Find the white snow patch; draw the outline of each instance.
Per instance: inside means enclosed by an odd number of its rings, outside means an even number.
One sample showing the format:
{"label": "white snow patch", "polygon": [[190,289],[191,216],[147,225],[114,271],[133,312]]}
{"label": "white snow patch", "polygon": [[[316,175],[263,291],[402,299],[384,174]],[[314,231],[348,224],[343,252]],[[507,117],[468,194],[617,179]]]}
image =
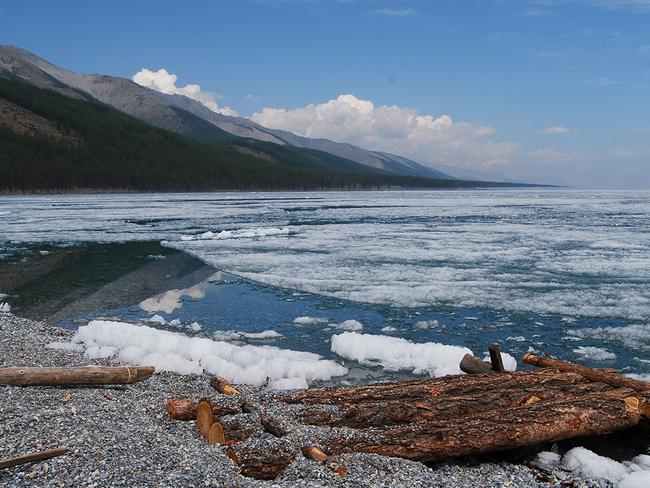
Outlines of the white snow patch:
{"label": "white snow patch", "polygon": [[562,465],[576,474],[586,478],[608,481],[619,488],[647,488],[650,484],[650,455],[638,455],[630,461],[619,462],[599,455],[582,447],[576,447],[567,452],[562,459]]}
{"label": "white snow patch", "polygon": [[41,256],[46,256],[50,254],[50,251],[44,250],[40,250],[38,251]]}
{"label": "white snow patch", "polygon": [[4,302],[0,302],[0,313],[8,313],[11,311],[11,307],[8,303]]}
{"label": "white snow patch", "polygon": [[115,355],[119,361],[140,365],[154,365],[158,371],[170,371],[182,374],[200,374],[205,371],[214,374],[218,374],[237,384],[263,385],[269,378],[270,387],[304,386],[315,380],[328,380],[335,376],[345,375],[348,371],[343,366],[312,353],[287,350],[269,346],[236,345],[204,338],[186,336],[180,333],[161,330],[146,326],[117,322],[94,320],[87,325],[79,328],[72,341],[83,345],[89,357],[111,357]]}
{"label": "white snow patch", "polygon": [[416,374],[428,373],[432,377],[461,373],[459,366],[462,356],[473,353],[467,348],[436,343],[414,343],[405,339],[381,335],[361,334],[353,332],[347,332],[331,337],[331,351],[344,358],[364,364],[375,366],[381,366],[385,369],[390,371],[409,370]]}
{"label": "white snow patch", "polygon": [[328,322],[328,320],[324,318],[319,318],[307,316],[301,316],[294,319],[293,323],[301,325],[312,325],[323,324]]}
{"label": "white snow patch", "polygon": [[628,373],[630,374],[625,374],[625,376],[641,381],[649,382],[650,384],[650,373],[637,374],[635,373]]}
{"label": "white snow patch", "polygon": [[581,356],[586,359],[591,359],[597,361],[602,361],[613,360],[617,358],[616,354],[610,352],[605,349],[596,347],[586,346],[581,346],[573,350],[574,353]]}

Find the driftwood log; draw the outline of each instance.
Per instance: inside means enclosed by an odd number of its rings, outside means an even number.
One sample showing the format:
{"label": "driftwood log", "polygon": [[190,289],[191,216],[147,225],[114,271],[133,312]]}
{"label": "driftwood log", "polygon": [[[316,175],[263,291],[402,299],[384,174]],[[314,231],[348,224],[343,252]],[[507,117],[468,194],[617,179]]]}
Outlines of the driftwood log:
{"label": "driftwood log", "polygon": [[488,373],[492,371],[492,365],[470,354],[466,354],[462,359],[459,366],[462,371],[468,374],[479,374]]}
{"label": "driftwood log", "polygon": [[[461,376],[451,376],[435,379],[387,383],[356,387],[315,389],[305,390],[282,399],[289,403],[301,403],[306,406],[295,416],[300,423],[325,426],[362,428],[416,422],[429,419],[453,419],[476,413],[488,413],[494,410],[506,410],[518,408],[539,400],[552,400],[571,399],[582,395],[612,390],[609,385],[590,382],[580,375],[540,370],[541,371]],[[333,414],[331,409],[323,410],[317,405],[334,405],[338,407]]]}
{"label": "driftwood log", "polygon": [[25,386],[56,386],[110,384],[128,384],[147,379],[155,372],[154,366],[135,366],[101,367],[18,367],[0,368],[0,385]]}
{"label": "driftwood log", "polygon": [[624,388],[629,388],[638,392],[650,392],[650,383],[629,378],[622,375],[616,371],[611,369],[598,369],[590,368],[551,358],[547,356],[537,356],[529,353],[524,355],[523,360],[524,363],[544,368],[552,368],[558,371],[575,373],[593,382],[600,382],[608,384],[615,387]]}
{"label": "driftwood log", "polygon": [[[221,417],[228,456],[237,463],[243,475],[264,479],[273,479],[300,454],[322,463],[343,476],[349,471],[331,457],[354,451],[431,462],[516,448],[584,436],[605,434],[635,426],[643,416],[650,416],[650,385],[627,378],[611,370],[594,370],[547,358],[527,355],[525,362],[543,367],[532,371],[495,372],[491,365],[475,358],[483,373],[345,387],[322,388],[270,394],[253,403],[242,394],[241,413]],[[332,428],[323,439],[297,438],[290,433],[293,424],[307,424]],[[281,417],[274,418],[265,412],[284,412]],[[255,433],[256,442],[242,442]],[[291,408],[278,409],[283,403],[292,404]],[[493,364],[500,370],[496,356]]]}

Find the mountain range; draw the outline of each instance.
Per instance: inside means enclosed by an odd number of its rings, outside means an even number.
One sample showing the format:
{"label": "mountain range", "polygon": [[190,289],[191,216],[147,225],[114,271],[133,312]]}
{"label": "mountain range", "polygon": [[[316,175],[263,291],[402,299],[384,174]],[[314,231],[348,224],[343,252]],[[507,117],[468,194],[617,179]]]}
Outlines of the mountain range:
{"label": "mountain range", "polygon": [[[352,187],[451,187],[488,186],[487,182],[471,182],[460,180],[406,158],[325,139],[307,138],[285,131],[266,128],[246,118],[221,114],[186,96],[165,94],[142,86],[128,79],[100,74],[82,74],[61,68],[21,48],[0,45],[0,78],[5,80],[0,86],[0,134],[12,138],[4,151],[0,150],[0,165],[14,159],[16,165],[38,164],[41,172],[53,172],[55,167],[68,167],[71,163],[61,160],[64,154],[76,161],[82,152],[89,161],[79,162],[86,172],[93,172],[89,162],[100,160],[106,165],[111,165],[103,153],[108,140],[123,160],[138,159],[143,175],[148,164],[163,164],[151,159],[154,153],[163,154],[162,147],[152,148],[151,126],[161,130],[156,138],[162,146],[173,144],[166,149],[185,165],[184,171],[198,171],[199,167],[191,168],[186,161],[199,161],[198,165],[213,176],[210,185],[193,184],[175,185],[162,179],[134,184],[133,177],[111,178],[110,189],[211,189]],[[239,167],[228,168],[231,179],[224,179],[210,161],[209,152],[224,165],[238,164],[242,174],[260,173],[268,178],[266,182],[254,176],[248,185],[246,178],[233,178]],[[131,152],[127,155],[115,129],[132,126],[144,146],[128,145]],[[89,177],[83,181],[71,174],[66,183],[58,179],[66,188],[83,186],[98,187]],[[83,127],[79,114],[84,111],[94,127]],[[16,178],[13,189],[21,191],[27,182]],[[34,137],[46,150],[34,151]],[[188,147],[186,157],[177,146],[184,144]],[[105,141],[89,141],[88,137],[105,137]],[[106,105],[121,115],[105,112]],[[169,159],[166,173],[175,163]],[[121,171],[130,172],[127,165]],[[177,134],[175,138],[166,131]],[[48,184],[50,190],[56,187]]]}

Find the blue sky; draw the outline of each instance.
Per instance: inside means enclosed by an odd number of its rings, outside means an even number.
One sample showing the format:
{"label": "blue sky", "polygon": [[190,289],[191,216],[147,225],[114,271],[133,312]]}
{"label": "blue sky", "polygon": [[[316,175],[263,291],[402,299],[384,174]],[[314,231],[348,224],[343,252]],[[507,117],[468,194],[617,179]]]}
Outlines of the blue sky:
{"label": "blue sky", "polygon": [[87,73],[104,73],[131,78],[143,68],[177,74],[177,87],[199,83],[202,92],[214,92],[218,104],[263,123],[314,136],[322,136],[400,153],[459,175],[509,178],[589,186],[650,187],[650,0],[476,0],[383,0],[255,0],[176,2],[104,2],[3,0],[0,4],[0,43],[21,46],[63,67]]}

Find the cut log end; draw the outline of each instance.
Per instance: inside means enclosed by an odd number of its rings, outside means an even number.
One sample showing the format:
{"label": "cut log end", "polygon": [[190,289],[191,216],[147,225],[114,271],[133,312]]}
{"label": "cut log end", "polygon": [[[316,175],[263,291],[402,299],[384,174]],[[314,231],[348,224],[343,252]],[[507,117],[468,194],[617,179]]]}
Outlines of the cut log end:
{"label": "cut log end", "polygon": [[481,374],[488,373],[492,372],[492,368],[490,364],[481,360],[478,358],[470,354],[466,354],[462,359],[459,366],[462,371],[468,374]]}
{"label": "cut log end", "polygon": [[210,429],[214,423],[214,417],[210,405],[206,402],[200,402],[197,409],[197,414],[196,419],[198,428],[200,433],[205,439],[209,438]]}
{"label": "cut log end", "polygon": [[216,375],[212,377],[210,382],[213,387],[220,393],[228,395],[240,395],[240,391],[236,388],[227,380],[220,376]]}
{"label": "cut log end", "polygon": [[224,430],[222,425],[218,422],[214,422],[210,429],[208,436],[208,445],[222,445],[226,443]]}

